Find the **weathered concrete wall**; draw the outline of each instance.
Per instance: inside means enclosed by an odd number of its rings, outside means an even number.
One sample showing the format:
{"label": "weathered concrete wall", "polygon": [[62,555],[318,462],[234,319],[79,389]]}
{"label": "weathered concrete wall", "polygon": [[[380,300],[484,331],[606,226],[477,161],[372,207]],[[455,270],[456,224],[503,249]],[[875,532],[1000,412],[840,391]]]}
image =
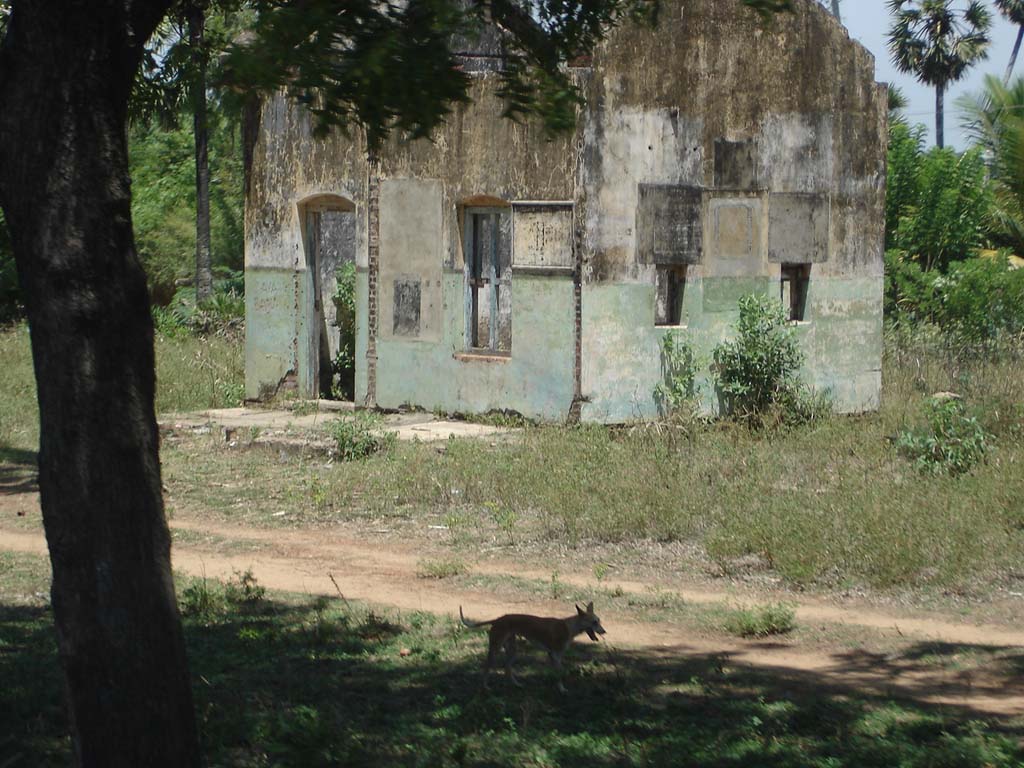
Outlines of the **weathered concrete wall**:
{"label": "weathered concrete wall", "polygon": [[[594,55],[592,69],[575,71],[588,99],[575,135],[549,138],[535,125],[501,120],[494,73],[475,73],[470,105],[459,105],[432,141],[392,141],[372,166],[360,135],[313,140],[307,116],[278,97],[264,105],[247,208],[247,394],[251,396],[293,371],[302,387],[310,353],[301,341],[311,319],[298,204],[317,195],[336,194],[355,204],[357,281],[357,396],[388,408],[407,404],[465,411],[511,409],[546,420],[565,418],[575,397],[576,310],[573,269],[579,267],[582,418],[614,422],[655,414],[653,391],[661,377],[659,342],[669,329],[655,325],[656,275],[661,264],[687,270],[680,325],[706,363],[714,345],[728,336],[740,296],[755,291],[780,296],[782,264],[812,264],[805,320],[797,329],[808,356],[807,379],[828,388],[844,411],[875,408],[880,391],[882,252],[886,100],[869,55],[813,0],[797,0],[795,12],[766,29],[736,1],[668,0],[656,30],[631,25],[615,31]],[[513,215],[512,352],[506,359],[467,355],[466,267],[462,239],[461,207],[505,205],[518,201],[562,202],[552,208],[516,207]]]}
{"label": "weathered concrete wall", "polygon": [[[809,358],[804,376],[817,387],[830,389],[841,410],[856,411],[876,408],[880,391],[882,260],[886,102],[884,89],[874,83],[874,60],[815,2],[797,2],[795,14],[781,16],[767,29],[736,3],[711,0],[667,3],[656,31],[627,26],[613,33],[595,55],[584,117],[586,151],[579,172],[586,225],[583,240],[583,418],[612,422],[655,414],[653,391],[660,379],[659,344],[667,329],[654,326],[656,263],[688,263],[682,317],[683,332],[706,365],[714,345],[728,336],[741,295],[755,291],[780,296],[781,263],[812,264],[805,322],[797,329]],[[651,190],[681,190],[671,206],[679,221],[659,210],[662,232],[653,231],[647,211]],[[669,234],[696,244],[690,253],[658,254],[649,241]],[[707,409],[716,408],[711,386],[704,386]]]}

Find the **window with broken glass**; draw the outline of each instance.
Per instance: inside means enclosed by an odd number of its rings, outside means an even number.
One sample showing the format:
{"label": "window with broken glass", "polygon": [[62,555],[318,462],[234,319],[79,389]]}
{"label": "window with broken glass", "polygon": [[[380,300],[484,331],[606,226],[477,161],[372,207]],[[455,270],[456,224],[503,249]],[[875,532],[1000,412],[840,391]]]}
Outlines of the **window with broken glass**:
{"label": "window with broken glass", "polygon": [[470,351],[488,354],[507,355],[511,353],[512,335],[512,300],[511,239],[511,209],[467,207],[464,212],[464,248],[467,292],[466,296],[467,346]]}

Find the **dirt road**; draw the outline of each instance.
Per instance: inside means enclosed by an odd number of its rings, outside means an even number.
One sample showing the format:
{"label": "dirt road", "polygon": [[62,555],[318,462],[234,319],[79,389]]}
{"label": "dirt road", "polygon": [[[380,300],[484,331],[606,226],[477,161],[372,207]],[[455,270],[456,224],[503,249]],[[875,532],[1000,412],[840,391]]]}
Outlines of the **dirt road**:
{"label": "dirt road", "polygon": [[[1024,716],[1024,679],[999,665],[955,663],[960,656],[995,647],[1011,650],[1015,659],[1024,658],[1024,633],[1007,627],[962,624],[945,617],[910,618],[894,613],[851,609],[806,599],[797,604],[797,621],[803,625],[822,624],[867,627],[896,649],[881,653],[834,644],[802,644],[793,640],[745,641],[698,630],[681,622],[640,620],[624,611],[597,605],[608,632],[608,646],[647,649],[661,653],[718,655],[724,665],[755,667],[779,675],[812,672],[823,685],[857,692],[969,708],[981,714]],[[197,519],[171,521],[189,543],[176,542],[173,558],[175,569],[196,576],[223,578],[250,568],[261,584],[273,590],[336,596],[332,575],[346,598],[392,606],[403,611],[425,611],[455,616],[461,604],[472,617],[485,618],[511,611],[551,615],[566,612],[566,602],[547,600],[521,592],[497,594],[484,588],[459,587],[450,581],[417,578],[420,555],[415,549],[356,540],[334,531],[272,530],[233,527]],[[41,532],[0,530],[0,549],[46,555],[46,545]],[[500,580],[502,576],[546,580],[551,575],[509,562],[490,562],[473,565],[473,572]],[[723,591],[682,589],[676,594],[689,604],[726,603],[731,596]],[[602,588],[617,587],[625,593],[649,593],[649,583],[613,581]],[[598,586],[595,579],[567,574],[559,578],[566,584],[583,589]],[[924,657],[947,654],[953,663],[941,664]],[[203,537],[219,540],[218,546],[202,544]],[[256,548],[239,553],[238,549],[247,544]]]}

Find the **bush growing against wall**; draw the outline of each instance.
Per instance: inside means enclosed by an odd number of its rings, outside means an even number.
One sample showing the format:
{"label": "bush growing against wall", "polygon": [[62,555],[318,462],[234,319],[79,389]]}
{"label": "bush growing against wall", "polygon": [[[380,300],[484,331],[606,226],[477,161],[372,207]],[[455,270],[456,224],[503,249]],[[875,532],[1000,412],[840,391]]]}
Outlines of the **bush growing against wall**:
{"label": "bush growing against wall", "polygon": [[713,372],[716,377],[723,413],[752,424],[761,424],[769,413],[774,410],[781,421],[791,423],[811,420],[831,410],[826,398],[814,395],[799,381],[799,372],[804,362],[804,357],[780,302],[758,295],[750,295],[740,299],[736,338],[718,345],[713,352]]}
{"label": "bush growing against wall", "polygon": [[661,356],[662,382],[657,385],[654,392],[654,398],[662,415],[666,416],[694,410],[697,396],[696,376],[697,370],[695,353],[692,347],[680,332],[667,332],[661,342]]}

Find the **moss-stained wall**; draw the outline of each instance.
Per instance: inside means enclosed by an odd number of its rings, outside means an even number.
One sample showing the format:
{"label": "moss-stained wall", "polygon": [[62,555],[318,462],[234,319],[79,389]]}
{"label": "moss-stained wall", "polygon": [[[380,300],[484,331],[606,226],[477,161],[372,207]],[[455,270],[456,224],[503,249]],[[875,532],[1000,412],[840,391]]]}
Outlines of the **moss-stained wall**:
{"label": "moss-stained wall", "polygon": [[[643,185],[699,189],[704,200],[692,213],[702,234],[701,259],[687,268],[681,331],[707,366],[713,346],[729,334],[740,295],[755,291],[780,296],[781,262],[812,264],[805,320],[797,329],[809,357],[805,377],[818,388],[829,388],[840,410],[856,411],[876,408],[880,391],[886,101],[884,88],[874,83],[874,62],[833,17],[814,2],[797,2],[795,14],[783,14],[768,28],[734,2],[691,0],[666,4],[657,30],[623,26],[595,54],[583,121],[586,150],[579,171],[583,219],[583,417],[606,422],[654,415],[653,391],[660,378],[659,343],[667,329],[655,326],[655,266],[637,257],[645,236],[637,212]],[[705,408],[717,407],[705,369]]]}
{"label": "moss-stained wall", "polygon": [[[471,105],[459,105],[431,141],[392,141],[372,165],[359,132],[315,140],[306,114],[279,97],[264,103],[247,204],[247,394],[255,397],[290,373],[306,388],[315,351],[304,336],[313,322],[300,220],[301,203],[329,193],[355,204],[357,280],[357,399],[392,408],[406,404],[471,412],[512,408],[534,418],[566,418],[578,393],[583,419],[617,421],[654,415],[653,391],[660,378],[660,340],[669,329],[655,326],[656,277],[661,263],[687,269],[680,324],[704,361],[731,329],[739,297],[754,290],[780,296],[783,264],[811,264],[805,318],[797,329],[808,356],[807,379],[830,390],[841,410],[876,408],[880,389],[886,97],[874,80],[874,60],[813,0],[797,0],[795,13],[781,15],[767,28],[737,2],[722,0],[667,0],[657,29],[628,25],[614,31],[595,53],[591,67],[573,71],[587,98],[574,135],[547,137],[538,126],[502,120],[494,73],[474,73]],[[541,208],[531,250],[546,232],[561,238],[570,208],[575,271],[566,268],[565,244],[552,245],[551,260],[531,251],[531,263],[556,265],[553,269],[526,268],[512,256],[512,355],[499,360],[466,354],[466,271],[462,240],[463,205],[505,206],[516,201],[562,201],[559,223],[546,228]],[[577,311],[580,333],[580,367],[576,370]],[[716,407],[708,384],[705,406]]]}

